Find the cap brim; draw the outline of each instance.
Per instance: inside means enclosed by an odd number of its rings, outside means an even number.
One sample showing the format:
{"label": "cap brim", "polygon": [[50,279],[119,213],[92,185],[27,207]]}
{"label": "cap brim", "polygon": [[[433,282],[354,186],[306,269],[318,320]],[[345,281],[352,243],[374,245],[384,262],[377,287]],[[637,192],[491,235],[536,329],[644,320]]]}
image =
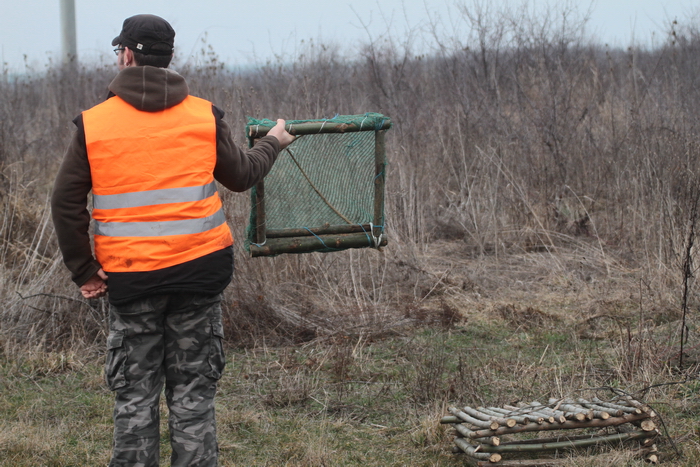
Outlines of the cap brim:
{"label": "cap brim", "polygon": [[115,37],[112,42],[112,46],[115,46],[121,43],[121,35],[120,35],[116,37]]}

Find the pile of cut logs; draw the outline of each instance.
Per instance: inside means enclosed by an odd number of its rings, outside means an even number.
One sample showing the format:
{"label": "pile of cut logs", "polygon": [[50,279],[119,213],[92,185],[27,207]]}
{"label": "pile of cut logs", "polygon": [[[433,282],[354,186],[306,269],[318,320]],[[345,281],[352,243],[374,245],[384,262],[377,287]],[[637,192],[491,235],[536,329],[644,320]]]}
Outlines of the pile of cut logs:
{"label": "pile of cut logs", "polygon": [[[606,401],[593,397],[588,400],[582,398],[570,399],[550,399],[546,405],[536,402],[514,406],[449,408],[450,415],[442,418],[441,423],[452,424],[456,431],[454,451],[466,454],[477,466],[554,466],[564,463],[561,453],[575,454],[577,449],[597,447],[632,447],[636,454],[642,456],[650,463],[659,463],[655,441],[659,432],[653,419],[656,415],[649,406],[625,395]],[[539,438],[536,432],[547,432],[549,437]],[[539,460],[532,457],[544,454],[548,457]]]}

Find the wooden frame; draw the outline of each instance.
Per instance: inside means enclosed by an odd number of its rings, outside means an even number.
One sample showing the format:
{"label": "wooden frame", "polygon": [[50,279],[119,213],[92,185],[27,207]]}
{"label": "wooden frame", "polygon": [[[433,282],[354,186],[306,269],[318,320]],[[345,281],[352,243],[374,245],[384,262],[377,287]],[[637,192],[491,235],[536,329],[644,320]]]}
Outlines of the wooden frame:
{"label": "wooden frame", "polygon": [[[391,126],[391,120],[385,117],[379,126],[366,128],[361,124],[334,122],[330,120],[288,124],[286,128],[289,133],[296,136],[315,135],[329,133],[346,133],[364,131],[374,132],[374,186],[373,215],[372,223],[363,225],[350,223],[340,224],[325,223],[315,226],[301,226],[285,229],[268,229],[266,220],[267,216],[265,205],[265,181],[258,183],[252,195],[251,217],[253,221],[249,227],[253,232],[249,234],[250,242],[249,249],[252,256],[268,256],[286,253],[303,253],[315,251],[329,251],[353,248],[378,248],[387,245],[387,239],[384,230],[384,201],[386,156],[385,133]],[[270,128],[262,125],[249,125],[248,130],[249,147],[252,147],[258,139],[266,135]]]}

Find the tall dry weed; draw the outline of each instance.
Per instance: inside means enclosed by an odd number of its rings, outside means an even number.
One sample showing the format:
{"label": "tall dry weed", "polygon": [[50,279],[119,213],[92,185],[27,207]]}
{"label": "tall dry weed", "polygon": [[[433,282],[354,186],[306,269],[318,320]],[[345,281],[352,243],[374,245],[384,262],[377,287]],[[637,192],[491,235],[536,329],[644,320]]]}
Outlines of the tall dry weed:
{"label": "tall dry weed", "polygon": [[[232,71],[206,46],[197,61],[177,64],[195,94],[213,101],[224,110],[238,144],[246,144],[242,130],[245,117],[317,118],[376,111],[391,116],[395,126],[387,133],[388,161],[386,208],[389,245],[384,252],[367,250],[250,260],[241,245],[249,207],[247,195],[224,195],[228,218],[237,239],[235,284],[226,291],[226,322],[231,340],[250,345],[262,341],[292,342],[337,333],[355,334],[382,333],[406,325],[406,309],[438,294],[443,274],[426,273],[424,258],[441,254],[440,242],[460,242],[472,257],[586,247],[600,257],[647,269],[659,290],[677,290],[693,182],[700,168],[700,89],[696,67],[700,60],[700,38],[695,25],[672,25],[668,40],[655,48],[614,49],[598,43],[585,35],[586,16],[566,6],[542,16],[525,9],[498,11],[465,2],[453,10],[456,29],[444,28],[437,19],[424,30],[411,29],[411,37],[368,39],[355,53],[313,40],[301,44],[295,56],[266,63],[255,69]],[[103,338],[105,304],[82,301],[61,266],[46,208],[47,194],[72,131],[70,120],[81,111],[101,101],[115,69],[103,64],[74,71],[53,67],[0,81],[0,204],[4,219],[0,226],[3,308],[0,312],[0,334],[57,347]],[[430,54],[413,52],[418,39],[431,39],[436,46]]]}

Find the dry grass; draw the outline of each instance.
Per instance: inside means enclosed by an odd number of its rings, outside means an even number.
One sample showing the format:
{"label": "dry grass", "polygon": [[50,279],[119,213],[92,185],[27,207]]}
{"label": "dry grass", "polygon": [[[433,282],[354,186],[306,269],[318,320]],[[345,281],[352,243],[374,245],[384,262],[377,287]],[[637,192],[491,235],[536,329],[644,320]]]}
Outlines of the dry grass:
{"label": "dry grass", "polygon": [[[449,405],[501,404],[576,395],[583,389],[609,386],[635,393],[655,408],[684,457],[678,459],[669,441],[659,444],[668,466],[693,466],[700,458],[696,426],[700,388],[694,367],[679,375],[662,352],[652,352],[668,345],[668,330],[678,325],[678,317],[667,320],[663,298],[643,297],[646,325],[639,327],[639,298],[630,285],[638,284],[638,276],[627,270],[611,270],[610,275],[586,281],[573,275],[564,278],[555,266],[566,259],[542,253],[527,253],[508,262],[486,258],[461,260],[468,269],[499,270],[499,280],[479,286],[479,295],[457,284],[435,289],[436,298],[427,297],[399,331],[382,337],[341,335],[319,337],[304,344],[230,349],[227,370],[221,383],[217,406],[223,466],[261,465],[463,465],[463,460],[451,454],[451,429],[438,423]],[[88,465],[105,462],[109,454],[111,396],[101,380],[100,362],[96,357],[37,351],[0,362],[0,465]],[[614,449],[606,454],[574,455],[566,466],[645,465],[626,450]],[[521,280],[524,264],[540,272],[531,272],[532,281],[512,288],[507,285]],[[636,366],[629,365],[629,345],[641,348]],[[452,322],[439,319],[445,308],[459,310]],[[161,451],[165,459],[170,451],[164,437]],[[605,314],[615,317],[616,323],[601,317]]]}
{"label": "dry grass", "polygon": [[[467,35],[432,32],[438,48],[429,56],[413,56],[409,40],[371,41],[350,60],[339,49],[309,41],[291,62],[270,63],[246,72],[229,72],[209,47],[203,51],[201,66],[181,65],[194,93],[212,100],[227,112],[227,119],[236,129],[246,116],[300,118],[379,111],[391,116],[396,126],[388,133],[389,167],[387,202],[389,246],[384,253],[358,252],[251,260],[238,243],[236,281],[227,293],[229,334],[232,341],[251,346],[262,341],[297,342],[335,333],[382,334],[403,326],[412,309],[420,310],[425,298],[453,285],[450,270],[429,271],[429,256],[444,258],[454,248],[460,257],[494,256],[500,260],[516,253],[543,251],[580,258],[575,274],[568,264],[556,264],[563,272],[589,277],[595,270],[622,267],[647,269],[655,293],[676,294],[697,178],[696,104],[700,103],[692,63],[697,63],[697,30],[676,25],[675,39],[654,50],[611,50],[588,41],[581,35],[581,19],[560,23],[556,15],[536,18],[523,9],[509,15],[465,5],[454,13]],[[97,70],[85,68],[75,73],[57,68],[1,81],[3,93],[0,165],[3,216],[0,267],[7,303],[2,321],[3,334],[60,346],[103,339],[103,312],[98,305],[79,301],[57,256],[46,206],[47,192],[71,131],[69,120],[80,111],[102,100],[113,70],[104,64]],[[242,239],[247,217],[247,196],[225,195],[228,216],[237,238]],[[455,281],[467,286],[497,279],[496,274],[481,278],[472,273]]]}

